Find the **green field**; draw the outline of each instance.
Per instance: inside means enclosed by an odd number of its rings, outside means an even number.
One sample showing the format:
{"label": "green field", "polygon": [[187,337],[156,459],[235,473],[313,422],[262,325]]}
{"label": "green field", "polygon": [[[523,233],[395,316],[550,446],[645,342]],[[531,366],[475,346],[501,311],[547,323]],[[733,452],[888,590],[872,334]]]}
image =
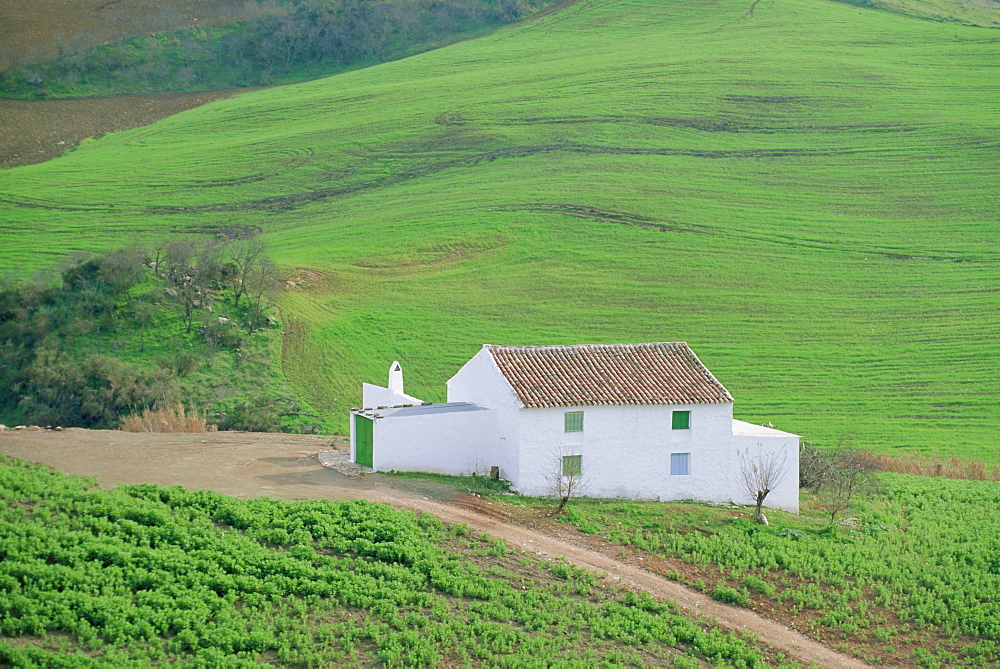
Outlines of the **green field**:
{"label": "green field", "polygon": [[94,488],[94,483],[0,456],[0,665],[7,667],[258,667],[483,666],[634,667],[777,666],[781,658],[753,646],[736,634],[701,625],[644,593],[628,592],[565,562],[540,562],[486,535],[472,535],[466,526],[445,526],[437,519],[366,502],[239,500],[216,493],[146,485],[123,486],[109,492]]}
{"label": "green field", "polygon": [[877,449],[909,448],[993,459],[997,451],[1000,339],[999,287],[1000,32],[816,0],[739,1],[580,0],[478,39],[369,69],[224,100],[142,128],[88,142],[59,160],[0,172],[0,269],[24,274],[50,265],[69,251],[116,247],[135,234],[147,241],[177,232],[259,225],[288,276],[303,279],[283,297],[283,372],[335,430],[346,430],[346,409],[360,401],[360,382],[381,382],[392,359],[403,362],[410,394],[443,400],[445,380],[484,343],[537,344],[686,340],[736,397],[736,416],[794,432],[823,446],[845,441]]}
{"label": "green field", "polygon": [[995,666],[1000,659],[1000,524],[995,513],[1000,496],[999,483],[882,474],[885,493],[857,501],[834,525],[813,503],[813,497],[804,491],[802,515],[768,510],[769,527],[749,522],[750,513],[695,504],[638,503],[619,500],[574,500],[563,519],[588,534],[598,534],[638,552],[650,564],[657,564],[668,576],[726,602],[743,605],[780,620],[836,649],[848,650],[878,666]]}

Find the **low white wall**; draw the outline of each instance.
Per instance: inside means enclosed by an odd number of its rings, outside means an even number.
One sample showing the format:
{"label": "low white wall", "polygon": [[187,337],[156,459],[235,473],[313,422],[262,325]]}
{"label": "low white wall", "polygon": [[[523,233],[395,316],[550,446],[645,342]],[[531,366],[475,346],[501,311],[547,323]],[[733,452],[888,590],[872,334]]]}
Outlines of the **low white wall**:
{"label": "low white wall", "polygon": [[363,383],[362,388],[363,393],[362,404],[362,408],[375,408],[379,406],[385,406],[389,407],[406,404],[423,404],[422,400],[405,394],[396,393],[388,388],[366,383]]}
{"label": "low white wall", "polygon": [[[727,501],[738,496],[729,483],[732,404],[709,405],[588,407],[572,407],[553,409],[526,409],[520,411],[521,455],[518,490],[529,495],[546,495],[552,492],[551,477],[562,455],[581,455],[583,472],[580,494],[594,497],[616,497],[636,499]],[[581,409],[584,413],[584,428],[581,433],[564,432],[564,412]],[[690,475],[671,475],[671,453],[689,453]],[[684,430],[672,430],[672,411],[691,411],[691,428]]]}
{"label": "low white wall", "polygon": [[741,459],[740,454],[754,461],[759,460],[761,455],[776,454],[783,465],[784,474],[779,484],[773,488],[764,501],[764,506],[797,513],[799,509],[799,436],[738,421],[734,421],[734,431],[731,467],[733,487],[740,492],[732,499],[737,502],[747,504],[756,501],[743,490],[744,486],[740,478]]}
{"label": "low white wall", "polygon": [[377,471],[417,471],[456,475],[465,475],[473,473],[488,474],[491,466],[498,465],[496,441],[491,425],[495,419],[493,410],[480,410],[405,416],[388,416],[375,420],[373,432],[373,468]]}

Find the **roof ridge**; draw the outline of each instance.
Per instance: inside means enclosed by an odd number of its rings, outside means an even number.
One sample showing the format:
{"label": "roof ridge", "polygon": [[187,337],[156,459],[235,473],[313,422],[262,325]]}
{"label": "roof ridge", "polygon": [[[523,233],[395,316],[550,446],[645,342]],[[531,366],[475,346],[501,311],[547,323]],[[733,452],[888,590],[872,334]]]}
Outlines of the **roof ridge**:
{"label": "roof ridge", "polygon": [[580,348],[619,347],[623,348],[640,347],[648,347],[668,345],[682,345],[687,346],[687,341],[666,341],[662,342],[649,342],[615,343],[607,344],[603,343],[593,344],[566,344],[544,345],[507,345],[483,344],[484,348],[493,349],[539,349]]}

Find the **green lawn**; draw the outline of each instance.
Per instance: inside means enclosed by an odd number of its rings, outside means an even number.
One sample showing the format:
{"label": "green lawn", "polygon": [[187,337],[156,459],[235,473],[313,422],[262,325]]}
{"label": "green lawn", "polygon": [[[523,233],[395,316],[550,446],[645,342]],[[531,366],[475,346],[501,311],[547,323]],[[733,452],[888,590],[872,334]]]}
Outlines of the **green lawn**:
{"label": "green lawn", "polygon": [[282,308],[286,332],[282,370],[336,430],[346,430],[346,409],[360,401],[360,382],[381,382],[392,359],[403,362],[410,394],[443,400],[445,380],[483,344],[549,344],[686,340],[735,396],[737,417],[777,425],[825,446],[846,440],[874,448],[911,448],[992,459],[997,449],[1000,344],[998,304],[1000,133],[1000,32],[814,0],[732,1],[582,0],[488,36],[378,67],[233,98],[84,145],[56,161],[0,172],[0,270],[31,272],[74,250],[114,247],[134,235],[151,240],[177,231],[258,225],[290,276],[304,276],[306,287],[286,291]]}

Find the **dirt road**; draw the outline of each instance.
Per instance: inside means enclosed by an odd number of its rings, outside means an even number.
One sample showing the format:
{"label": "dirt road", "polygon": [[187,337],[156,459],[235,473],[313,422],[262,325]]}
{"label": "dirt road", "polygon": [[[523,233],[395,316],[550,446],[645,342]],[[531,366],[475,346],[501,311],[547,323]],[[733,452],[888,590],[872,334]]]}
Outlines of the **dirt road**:
{"label": "dirt road", "polygon": [[63,432],[8,431],[0,434],[0,452],[20,458],[39,462],[72,474],[96,475],[101,486],[144,482],[214,490],[238,497],[268,496],[286,500],[315,499],[363,499],[436,515],[447,522],[464,523],[538,555],[565,558],[582,567],[604,573],[626,585],[678,603],[681,608],[695,615],[712,617],[722,627],[755,633],[768,645],[800,661],[824,667],[862,667],[869,666],[823,646],[778,623],[774,623],[743,609],[727,606],[652,573],[575,544],[448,502],[455,494],[448,486],[373,475],[350,477],[321,465],[316,455],[331,448],[331,438],[277,434],[215,433],[193,434],[139,434],[71,429]]}

